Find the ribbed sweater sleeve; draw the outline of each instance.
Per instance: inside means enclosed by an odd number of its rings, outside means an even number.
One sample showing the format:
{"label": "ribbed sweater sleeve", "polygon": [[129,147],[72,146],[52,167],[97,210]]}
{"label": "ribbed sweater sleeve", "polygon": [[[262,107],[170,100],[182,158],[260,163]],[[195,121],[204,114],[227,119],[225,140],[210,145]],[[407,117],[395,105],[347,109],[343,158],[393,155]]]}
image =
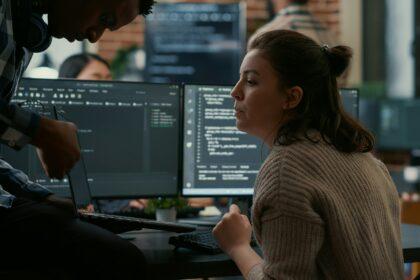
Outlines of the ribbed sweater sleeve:
{"label": "ribbed sweater sleeve", "polygon": [[311,223],[305,220],[294,217],[283,216],[269,221],[265,221],[261,235],[262,245],[264,252],[264,271],[262,264],[260,268],[254,267],[251,271],[258,270],[258,273],[249,274],[248,279],[317,279],[316,257],[322,245],[324,233],[322,226],[316,223]]}
{"label": "ribbed sweater sleeve", "polygon": [[328,144],[303,141],[289,146],[274,148],[261,168],[255,184],[252,220],[255,234],[263,253],[263,263],[252,268],[246,277],[251,280],[266,279],[402,279],[402,252],[400,236],[398,197],[395,187],[384,165],[370,154],[343,154]]}
{"label": "ribbed sweater sleeve", "polygon": [[283,189],[290,189],[286,184],[294,185],[295,178],[288,178],[287,162],[289,156],[286,151],[281,157],[269,157],[260,172],[259,181],[264,183],[264,188],[259,190],[259,195],[255,205],[254,212],[259,213],[258,221],[254,221],[254,225],[258,228],[260,233],[258,238],[264,253],[264,263],[253,268],[246,279],[317,279],[316,258],[324,239],[323,221],[308,206],[308,194],[304,194],[301,189],[289,190],[286,194]]}

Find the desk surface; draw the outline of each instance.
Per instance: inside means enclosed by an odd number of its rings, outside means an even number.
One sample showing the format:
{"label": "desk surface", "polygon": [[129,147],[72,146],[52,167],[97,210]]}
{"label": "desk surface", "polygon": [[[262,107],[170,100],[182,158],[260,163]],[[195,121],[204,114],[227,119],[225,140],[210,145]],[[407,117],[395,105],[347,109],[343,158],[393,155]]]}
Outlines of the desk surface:
{"label": "desk surface", "polygon": [[[180,249],[174,250],[174,247],[168,243],[169,237],[177,234],[165,232],[148,230],[142,230],[142,231],[127,233],[126,236],[132,236],[136,238],[132,241],[143,252],[149,264],[150,272],[154,279],[177,279],[182,278],[215,277],[241,275],[235,264],[226,254],[208,255],[185,249]],[[420,226],[414,225],[403,224],[402,229],[404,256],[405,262],[420,262]]]}
{"label": "desk surface", "polygon": [[210,255],[197,252],[187,249],[179,248],[174,251],[174,246],[168,244],[169,237],[177,234],[167,232],[146,230],[137,232],[124,234],[127,236],[133,234],[137,238],[132,241],[137,247],[141,249],[146,258],[153,279],[171,279],[188,278],[211,277],[241,275],[235,264],[227,255],[223,254]]}

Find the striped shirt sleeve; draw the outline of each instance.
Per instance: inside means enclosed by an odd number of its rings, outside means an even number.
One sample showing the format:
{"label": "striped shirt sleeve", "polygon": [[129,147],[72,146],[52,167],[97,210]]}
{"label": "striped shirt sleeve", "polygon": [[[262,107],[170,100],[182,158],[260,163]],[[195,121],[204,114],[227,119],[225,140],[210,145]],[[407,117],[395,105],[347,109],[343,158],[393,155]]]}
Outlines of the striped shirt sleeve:
{"label": "striped shirt sleeve", "polygon": [[15,149],[19,150],[33,138],[39,126],[40,117],[33,113],[20,108],[18,105],[9,103],[15,91],[20,78],[22,75],[26,64],[30,58],[30,54],[23,49],[17,46],[13,34],[13,27],[11,11],[11,1],[0,0],[0,143],[5,144]]}
{"label": "striped shirt sleeve", "polygon": [[40,117],[34,113],[25,110],[21,108],[15,104],[10,104],[0,99],[0,143],[6,144],[12,148],[19,150],[25,145],[34,137],[37,130],[39,126]]}

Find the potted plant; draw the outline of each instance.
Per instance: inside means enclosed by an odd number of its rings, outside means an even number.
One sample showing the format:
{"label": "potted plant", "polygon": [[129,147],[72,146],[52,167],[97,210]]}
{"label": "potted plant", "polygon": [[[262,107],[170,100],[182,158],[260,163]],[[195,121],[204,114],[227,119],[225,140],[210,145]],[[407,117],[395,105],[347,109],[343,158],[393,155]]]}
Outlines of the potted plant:
{"label": "potted plant", "polygon": [[169,198],[161,197],[149,200],[148,205],[145,212],[152,213],[156,213],[156,220],[160,221],[175,222],[176,218],[177,210],[187,205],[187,201],[180,197]]}

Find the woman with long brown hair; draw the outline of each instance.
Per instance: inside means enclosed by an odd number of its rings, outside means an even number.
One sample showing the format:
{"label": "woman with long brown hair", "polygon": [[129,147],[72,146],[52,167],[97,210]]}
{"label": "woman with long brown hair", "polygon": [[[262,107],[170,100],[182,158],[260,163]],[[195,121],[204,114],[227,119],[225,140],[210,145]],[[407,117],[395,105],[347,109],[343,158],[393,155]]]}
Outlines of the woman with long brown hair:
{"label": "woman with long brown hair", "polygon": [[[271,152],[261,168],[255,184],[252,214],[252,226],[246,216],[242,215],[236,205],[232,205],[230,211],[215,228],[213,232],[221,247],[236,263],[246,279],[403,279],[403,262],[400,235],[399,202],[397,190],[385,166],[370,153],[374,144],[374,138],[362,125],[343,110],[336,79],[347,67],[352,55],[350,48],[343,46],[330,47],[320,46],[308,37],[293,31],[280,30],[263,33],[253,41],[241,65],[240,78],[231,95],[235,100],[236,122],[238,129],[260,138],[270,147]],[[252,229],[264,253],[262,259],[249,245]]]}

